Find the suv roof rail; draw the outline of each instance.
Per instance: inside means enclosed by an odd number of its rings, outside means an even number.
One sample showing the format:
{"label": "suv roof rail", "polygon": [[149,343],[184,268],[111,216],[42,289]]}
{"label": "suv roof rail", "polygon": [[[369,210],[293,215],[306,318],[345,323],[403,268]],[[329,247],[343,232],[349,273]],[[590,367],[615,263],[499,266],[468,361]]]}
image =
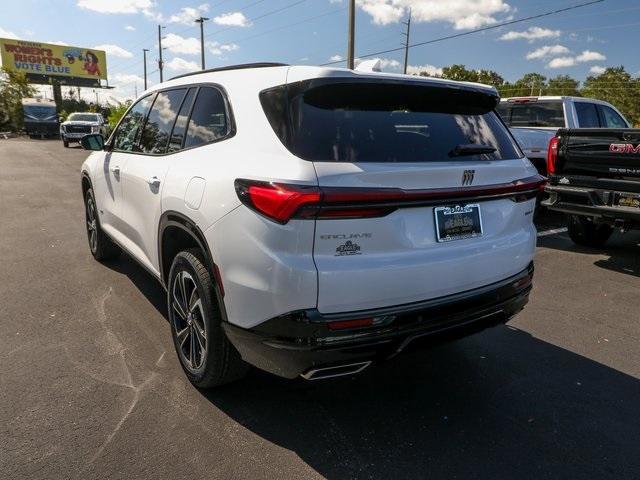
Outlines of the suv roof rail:
{"label": "suv roof rail", "polygon": [[259,62],[255,63],[252,63],[233,65],[203,70],[188,73],[176,76],[169,79],[172,80],[194,75],[224,71],[256,68],[279,67],[286,66],[290,66],[287,64],[275,62]]}

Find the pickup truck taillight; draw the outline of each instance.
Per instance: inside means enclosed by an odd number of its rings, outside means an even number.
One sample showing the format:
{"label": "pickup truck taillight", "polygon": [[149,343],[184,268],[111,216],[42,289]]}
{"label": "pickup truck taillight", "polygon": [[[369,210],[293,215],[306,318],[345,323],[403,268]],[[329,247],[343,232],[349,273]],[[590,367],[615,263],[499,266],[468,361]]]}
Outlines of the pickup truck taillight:
{"label": "pickup truck taillight", "polygon": [[554,175],[555,171],[556,162],[558,154],[558,149],[559,137],[553,137],[549,143],[547,155],[547,175]]}

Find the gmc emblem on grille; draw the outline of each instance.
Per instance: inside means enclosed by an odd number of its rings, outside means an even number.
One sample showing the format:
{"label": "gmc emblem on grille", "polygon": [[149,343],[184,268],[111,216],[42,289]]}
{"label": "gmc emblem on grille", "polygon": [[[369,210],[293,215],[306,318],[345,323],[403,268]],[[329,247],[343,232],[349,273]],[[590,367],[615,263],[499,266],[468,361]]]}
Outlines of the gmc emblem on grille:
{"label": "gmc emblem on grille", "polygon": [[465,186],[470,185],[473,183],[475,174],[475,170],[464,170],[462,177],[462,185]]}
{"label": "gmc emblem on grille", "polygon": [[615,153],[638,154],[640,153],[640,144],[634,147],[634,145],[630,143],[614,143],[609,145],[609,151]]}

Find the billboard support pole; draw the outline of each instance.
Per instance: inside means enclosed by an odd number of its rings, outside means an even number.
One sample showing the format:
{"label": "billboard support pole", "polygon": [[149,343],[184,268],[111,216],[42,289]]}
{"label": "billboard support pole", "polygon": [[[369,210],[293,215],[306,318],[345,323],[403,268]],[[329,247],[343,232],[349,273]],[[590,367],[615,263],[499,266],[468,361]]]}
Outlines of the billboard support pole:
{"label": "billboard support pole", "polygon": [[144,65],[144,89],[147,90],[147,52],[150,50],[148,49],[143,49]]}
{"label": "billboard support pole", "polygon": [[62,107],[62,98],[61,87],[60,83],[56,80],[52,80],[53,96],[53,98],[55,102],[58,109],[59,111]]}

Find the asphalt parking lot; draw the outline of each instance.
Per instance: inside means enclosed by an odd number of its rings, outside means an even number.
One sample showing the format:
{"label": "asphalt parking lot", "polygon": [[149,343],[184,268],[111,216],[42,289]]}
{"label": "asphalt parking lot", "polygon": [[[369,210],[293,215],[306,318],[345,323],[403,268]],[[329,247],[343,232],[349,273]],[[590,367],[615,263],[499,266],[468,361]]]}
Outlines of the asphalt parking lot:
{"label": "asphalt parking lot", "polygon": [[93,261],[87,246],[78,168],[87,154],[78,148],[64,149],[60,141],[0,139],[0,477],[9,479],[116,478],[333,478],[640,479],[640,234],[615,235],[604,252],[575,247],[565,233],[547,233],[562,223],[558,218],[542,214],[536,264],[535,286],[529,306],[511,323],[457,342],[405,356],[352,377],[323,382],[286,381],[254,370],[246,380],[215,391],[198,391],[188,383],[176,359],[165,314],[164,292],[147,273],[126,257],[105,265]]}

